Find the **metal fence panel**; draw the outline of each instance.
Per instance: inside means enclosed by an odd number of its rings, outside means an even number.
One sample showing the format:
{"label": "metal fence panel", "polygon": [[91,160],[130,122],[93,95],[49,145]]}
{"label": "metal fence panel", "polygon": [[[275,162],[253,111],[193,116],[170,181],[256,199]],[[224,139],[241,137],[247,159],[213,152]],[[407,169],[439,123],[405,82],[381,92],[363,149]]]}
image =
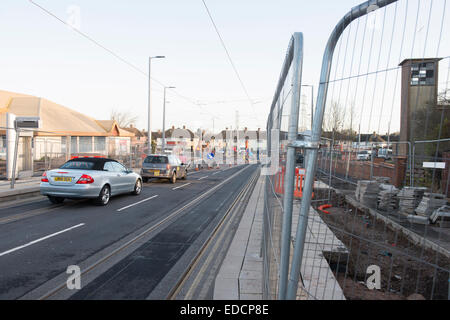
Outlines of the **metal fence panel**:
{"label": "metal fence panel", "polygon": [[292,208],[295,184],[296,160],[295,149],[288,146],[297,139],[298,131],[298,118],[301,95],[301,81],[303,54],[303,38],[301,33],[295,33],[291,39],[288,50],[272,105],[267,125],[268,138],[267,142],[271,160],[271,170],[266,170],[263,245],[264,276],[263,297],[271,299],[284,299],[285,297],[290,257]]}
{"label": "metal fence panel", "polygon": [[[450,211],[448,199],[450,143],[449,120],[450,36],[447,32],[450,21],[450,12],[446,0],[422,1],[418,0],[374,1],[366,2],[352,9],[335,27],[325,50],[310,147],[307,151],[306,177],[288,288],[287,299],[295,299],[299,280],[309,279],[305,289],[311,299],[337,299],[341,288],[346,299],[449,299],[450,253]],[[318,245],[312,249],[306,235],[308,231],[318,229],[322,222],[326,224],[325,233],[318,233]],[[308,265],[308,255],[318,252],[326,258],[327,268]],[[342,252],[329,250],[338,243]],[[326,243],[331,233],[333,241]],[[322,284],[327,290],[317,290]]]}

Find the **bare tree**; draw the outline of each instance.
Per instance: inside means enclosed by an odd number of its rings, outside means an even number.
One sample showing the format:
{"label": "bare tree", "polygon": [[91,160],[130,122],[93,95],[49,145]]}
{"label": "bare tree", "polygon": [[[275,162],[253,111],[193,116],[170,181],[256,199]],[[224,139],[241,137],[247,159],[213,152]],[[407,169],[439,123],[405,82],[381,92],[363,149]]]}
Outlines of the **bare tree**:
{"label": "bare tree", "polygon": [[114,120],[118,123],[119,127],[124,128],[128,127],[131,125],[135,125],[136,121],[138,120],[138,116],[135,115],[130,112],[124,112],[114,109],[111,112],[110,120]]}
{"label": "bare tree", "polygon": [[449,105],[450,103],[450,89],[443,89],[438,95],[438,104],[445,105]]}
{"label": "bare tree", "polygon": [[345,123],[346,110],[340,106],[337,102],[332,102],[330,108],[326,113],[325,116],[324,127],[325,131],[330,132],[338,132],[342,131]]}

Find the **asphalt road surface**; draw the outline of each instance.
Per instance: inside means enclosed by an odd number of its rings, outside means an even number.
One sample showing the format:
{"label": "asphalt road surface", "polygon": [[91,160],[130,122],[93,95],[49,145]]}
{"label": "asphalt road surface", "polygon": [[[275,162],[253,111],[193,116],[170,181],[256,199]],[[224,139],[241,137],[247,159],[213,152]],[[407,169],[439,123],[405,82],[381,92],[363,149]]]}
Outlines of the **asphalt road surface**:
{"label": "asphalt road surface", "polygon": [[[189,173],[187,180],[178,180],[175,185],[164,181],[151,181],[145,184],[140,196],[126,195],[113,197],[106,207],[93,206],[88,200],[67,200],[61,205],[50,204],[47,199],[39,199],[20,204],[0,207],[0,299],[129,299],[164,298],[172,288],[194,255],[206,240],[210,233],[220,221],[240,192],[247,184],[257,169],[257,165],[243,165],[210,170],[205,170]],[[81,271],[81,289],[68,290],[66,282],[70,275],[65,271],[72,265],[79,266]]]}

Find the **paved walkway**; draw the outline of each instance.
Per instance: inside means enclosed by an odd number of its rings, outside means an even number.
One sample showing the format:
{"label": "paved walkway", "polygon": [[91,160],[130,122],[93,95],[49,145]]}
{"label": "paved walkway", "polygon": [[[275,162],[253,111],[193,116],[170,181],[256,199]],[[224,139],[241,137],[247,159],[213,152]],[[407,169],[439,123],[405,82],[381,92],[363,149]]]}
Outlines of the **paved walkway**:
{"label": "paved walkway", "polygon": [[262,285],[263,263],[260,254],[262,234],[263,193],[264,177],[260,176],[254,189],[228,252],[223,262],[215,281],[214,296],[214,300],[262,300]]}
{"label": "paved walkway", "polygon": [[[262,175],[257,182],[232,243],[224,260],[215,281],[214,300],[261,300],[263,296],[263,262],[261,255],[264,201],[264,178]],[[345,300],[342,290],[336,280],[327,261],[324,257],[324,252],[335,252],[346,253],[346,248],[334,235],[315,210],[311,208],[309,216],[301,273],[302,278],[297,295],[298,300],[316,299],[321,300]],[[300,210],[299,206],[300,202],[296,201],[294,205],[293,213],[292,237],[294,245],[298,218]],[[291,245],[291,260],[294,249]]]}
{"label": "paved walkway", "polygon": [[[16,180],[14,185],[14,189],[19,188],[23,188],[33,186],[38,186],[40,182],[41,177],[29,177],[31,178],[19,179],[21,180]],[[0,183],[0,192],[6,190],[11,190],[11,181],[5,180],[1,180]]]}

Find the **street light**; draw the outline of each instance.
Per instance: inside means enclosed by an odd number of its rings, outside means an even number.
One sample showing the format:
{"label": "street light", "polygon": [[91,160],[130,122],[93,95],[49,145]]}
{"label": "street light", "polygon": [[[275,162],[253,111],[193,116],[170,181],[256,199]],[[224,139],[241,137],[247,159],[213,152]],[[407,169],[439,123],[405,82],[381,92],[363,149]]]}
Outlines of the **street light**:
{"label": "street light", "polygon": [[164,93],[163,110],[163,123],[162,140],[162,153],[164,153],[165,149],[165,118],[166,94],[166,89],[175,89],[175,87],[170,86],[168,87],[164,87]]}
{"label": "street light", "polygon": [[151,153],[151,60],[154,59],[158,59],[165,58],[165,56],[152,56],[154,57],[149,57],[149,63],[148,82],[148,130],[148,155],[152,154]]}

